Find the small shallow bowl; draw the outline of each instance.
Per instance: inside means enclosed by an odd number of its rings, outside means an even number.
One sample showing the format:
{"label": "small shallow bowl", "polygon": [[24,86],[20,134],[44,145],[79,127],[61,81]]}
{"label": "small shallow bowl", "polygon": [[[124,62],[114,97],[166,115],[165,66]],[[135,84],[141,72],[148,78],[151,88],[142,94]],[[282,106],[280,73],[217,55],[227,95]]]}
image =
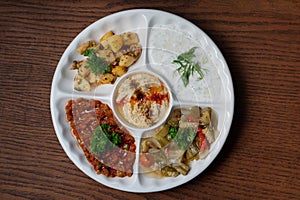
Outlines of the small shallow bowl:
{"label": "small shallow bowl", "polygon": [[[167,119],[168,118],[173,106],[173,98],[171,90],[169,86],[165,80],[160,76],[159,75],[152,72],[145,67],[143,70],[135,70],[127,73],[120,78],[115,84],[114,91],[113,89],[112,101],[111,106],[117,120],[136,137],[141,137],[143,132],[148,131],[155,129],[163,124],[164,124]],[[118,108],[118,106],[116,100],[120,86],[125,82],[123,81],[136,74],[147,74],[152,76],[159,80],[166,89],[167,89],[169,100],[168,108],[166,110],[164,114],[158,122],[156,122],[148,127],[139,127],[131,123],[123,117]]]}

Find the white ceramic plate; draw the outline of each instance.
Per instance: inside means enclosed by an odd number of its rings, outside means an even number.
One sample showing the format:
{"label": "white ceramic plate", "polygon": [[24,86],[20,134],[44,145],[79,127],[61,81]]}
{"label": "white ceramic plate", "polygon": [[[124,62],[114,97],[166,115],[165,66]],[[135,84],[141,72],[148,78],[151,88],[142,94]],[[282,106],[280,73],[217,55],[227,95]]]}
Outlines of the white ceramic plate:
{"label": "white ceramic plate", "polygon": [[[220,51],[211,39],[200,29],[188,21],[178,16],[163,11],[144,9],[138,9],[136,10],[130,10],[112,14],[97,21],[86,28],[73,40],[64,53],[58,64],[52,83],[51,98],[51,111],[54,127],[58,138],[65,152],[78,168],[94,180],[109,187],[125,191],[134,192],[152,192],[166,190],[180,185],[187,182],[195,177],[208,167],[220,151],[228,135],[233,115],[234,105],[234,95],[231,77],[227,64]],[[89,92],[78,92],[73,90],[73,79],[76,72],[69,69],[73,60],[81,60],[83,57],[76,52],[78,45],[89,40],[99,41],[100,36],[112,29],[117,34],[130,31],[137,33],[139,37],[143,50],[141,57],[130,69],[130,71],[138,69],[140,70],[146,65],[150,66],[150,70],[155,73],[164,78],[169,85],[179,102],[198,105],[202,107],[209,106],[216,112],[218,121],[217,126],[220,133],[217,139],[211,146],[209,155],[205,159],[192,162],[190,172],[185,176],[180,176],[173,178],[151,178],[139,172],[138,163],[137,158],[134,165],[134,173],[132,177],[128,178],[108,178],[102,175],[97,175],[92,167],[86,159],[83,153],[76,144],[76,141],[71,134],[69,126],[65,119],[65,112],[64,108],[67,101],[78,97],[83,97],[89,99],[95,99],[106,102],[112,91],[112,86],[107,85],[98,87],[95,91]],[[195,46],[198,47],[196,52],[197,56],[203,67],[207,71],[203,80],[197,81],[195,76],[190,79],[190,84],[185,88],[179,76],[174,71],[177,67],[172,62],[179,54],[184,52]],[[136,138],[137,150],[139,145],[139,138]]]}

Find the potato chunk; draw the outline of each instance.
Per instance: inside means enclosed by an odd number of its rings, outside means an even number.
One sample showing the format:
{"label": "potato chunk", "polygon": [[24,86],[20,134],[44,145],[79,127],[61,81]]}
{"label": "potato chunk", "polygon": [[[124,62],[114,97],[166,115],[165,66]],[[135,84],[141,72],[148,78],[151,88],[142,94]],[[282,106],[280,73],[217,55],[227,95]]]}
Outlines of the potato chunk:
{"label": "potato chunk", "polygon": [[112,51],[107,49],[108,50],[99,50],[97,53],[98,56],[105,59],[106,62],[111,63],[115,61],[115,57]]}
{"label": "potato chunk", "polygon": [[123,38],[119,35],[114,35],[106,39],[107,42],[110,49],[115,53],[117,52],[122,48],[123,44]]}
{"label": "potato chunk", "polygon": [[122,66],[128,67],[133,64],[136,60],[134,57],[127,55],[122,55],[120,58],[119,65]]}
{"label": "potato chunk", "polygon": [[91,71],[87,68],[86,64],[86,60],[82,60],[82,62],[81,60],[78,68],[78,74],[83,77],[86,77],[90,72]]}
{"label": "potato chunk", "polygon": [[110,84],[114,82],[116,78],[114,75],[107,73],[106,74],[102,74],[100,78],[100,79],[97,84],[99,85],[104,84]]}
{"label": "potato chunk", "polygon": [[114,74],[114,75],[119,77],[126,73],[127,71],[127,67],[121,66],[116,66],[116,67],[112,69],[112,74]]}
{"label": "potato chunk", "polygon": [[101,37],[100,39],[100,43],[103,47],[104,49],[108,49],[109,45],[107,39],[115,34],[111,31],[108,32]]}
{"label": "potato chunk", "polygon": [[89,82],[83,78],[83,77],[78,74],[77,74],[74,79],[74,89],[75,89],[79,91],[90,91],[91,88]]}
{"label": "potato chunk", "polygon": [[111,31],[109,31],[103,35],[100,39],[100,43],[101,43],[105,40],[114,35],[115,34]]}
{"label": "potato chunk", "polygon": [[124,45],[128,45],[129,47],[129,45],[138,43],[139,41],[138,37],[136,33],[128,32],[121,34],[122,37],[124,42]]}
{"label": "potato chunk", "polygon": [[77,48],[77,52],[81,54],[83,54],[87,49],[97,46],[97,43],[95,41],[91,40],[85,43],[83,43]]}
{"label": "potato chunk", "polygon": [[97,78],[95,74],[93,73],[89,73],[87,77],[86,78],[89,82],[90,83],[92,84],[96,82],[96,78]]}

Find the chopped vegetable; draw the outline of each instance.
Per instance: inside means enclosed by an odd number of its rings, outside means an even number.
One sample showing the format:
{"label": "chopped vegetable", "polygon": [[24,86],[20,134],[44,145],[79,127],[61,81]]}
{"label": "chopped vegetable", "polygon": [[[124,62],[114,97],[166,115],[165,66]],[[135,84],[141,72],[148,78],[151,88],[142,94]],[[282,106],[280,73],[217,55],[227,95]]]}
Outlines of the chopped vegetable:
{"label": "chopped vegetable", "polygon": [[201,128],[198,128],[197,132],[199,139],[199,149],[200,151],[204,151],[204,150],[209,148],[209,145],[206,138],[204,133],[203,132]]}
{"label": "chopped vegetable", "polygon": [[203,79],[204,75],[203,70],[201,67],[199,62],[195,62],[193,59],[195,58],[195,56],[194,52],[197,47],[194,47],[190,49],[190,50],[179,55],[172,63],[177,65],[179,66],[176,70],[180,75],[185,87],[189,84],[189,81],[190,75],[194,75],[194,73],[198,73],[199,76],[198,79],[199,80]]}
{"label": "chopped vegetable", "polygon": [[177,134],[177,128],[175,127],[171,127],[169,130],[168,134],[170,135],[171,139],[175,139],[174,138]]}
{"label": "chopped vegetable", "polygon": [[120,144],[121,142],[121,137],[119,134],[115,133],[108,133],[107,130],[108,132],[111,128],[110,125],[105,124],[101,124],[101,125],[97,127],[95,131],[91,140],[91,149],[92,153],[97,154],[102,153]]}
{"label": "chopped vegetable", "polygon": [[149,167],[154,163],[154,159],[151,155],[143,153],[143,154],[140,155],[139,160],[142,166],[143,165],[145,167]]}
{"label": "chopped vegetable", "polygon": [[178,176],[180,174],[175,168],[168,166],[166,166],[161,169],[161,173],[163,176],[174,177]]}
{"label": "chopped vegetable", "polygon": [[[177,108],[172,111],[165,125],[160,129],[152,136],[142,139],[140,149],[140,163],[143,167],[140,169],[146,173],[150,171],[162,176],[175,177],[179,175],[188,175],[190,168],[190,162],[194,160],[203,159],[208,155],[211,143],[215,141],[216,137],[212,136],[210,141],[206,135],[214,133],[208,133],[209,131],[213,131],[211,120],[211,115],[203,114],[210,112],[212,108],[203,108],[196,106],[192,107],[187,107]],[[154,159],[154,162],[151,160]]]}
{"label": "chopped vegetable", "polygon": [[181,149],[185,150],[193,141],[196,135],[196,131],[192,128],[186,128],[184,129],[180,129],[177,133],[177,134],[174,139],[174,140],[178,145]]}

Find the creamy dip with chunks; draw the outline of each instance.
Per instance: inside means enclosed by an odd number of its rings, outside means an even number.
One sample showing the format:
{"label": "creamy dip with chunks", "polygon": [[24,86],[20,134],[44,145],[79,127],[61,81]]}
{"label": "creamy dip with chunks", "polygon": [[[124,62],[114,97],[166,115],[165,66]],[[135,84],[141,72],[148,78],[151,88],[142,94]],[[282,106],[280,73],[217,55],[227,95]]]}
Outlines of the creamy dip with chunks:
{"label": "creamy dip with chunks", "polygon": [[132,74],[125,78],[116,89],[115,102],[117,110],[125,121],[134,126],[140,128],[146,128],[150,127],[154,125],[163,119],[167,113],[170,105],[170,95],[168,89],[162,81],[157,77],[148,73],[143,72],[139,73]]}

